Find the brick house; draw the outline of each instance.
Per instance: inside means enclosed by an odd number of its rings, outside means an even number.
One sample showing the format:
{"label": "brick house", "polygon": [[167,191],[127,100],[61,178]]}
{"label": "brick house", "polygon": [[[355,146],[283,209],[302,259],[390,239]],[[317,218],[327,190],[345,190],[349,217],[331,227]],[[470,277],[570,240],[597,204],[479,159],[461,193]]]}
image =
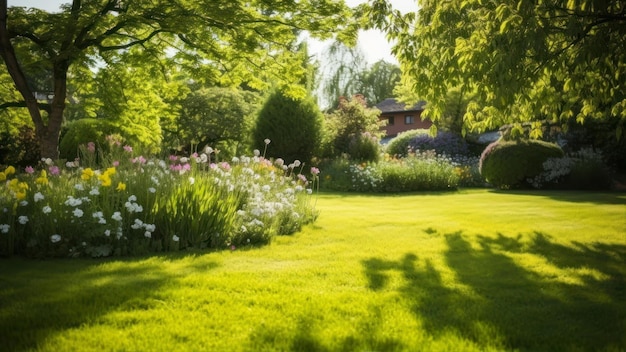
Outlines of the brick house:
{"label": "brick house", "polygon": [[386,126],[383,127],[387,138],[394,137],[399,133],[409,130],[418,129],[429,129],[433,123],[428,120],[425,121],[421,119],[421,115],[427,102],[421,101],[413,106],[407,108],[405,104],[399,102],[392,98],[388,98],[374,106],[381,111],[379,119],[387,122]]}

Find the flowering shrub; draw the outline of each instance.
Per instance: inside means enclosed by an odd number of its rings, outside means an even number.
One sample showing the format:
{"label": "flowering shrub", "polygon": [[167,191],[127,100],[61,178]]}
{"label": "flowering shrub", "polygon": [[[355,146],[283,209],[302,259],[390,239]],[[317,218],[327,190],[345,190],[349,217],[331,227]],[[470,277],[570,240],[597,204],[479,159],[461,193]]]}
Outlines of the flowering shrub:
{"label": "flowering shrub", "polygon": [[549,158],[543,164],[543,172],[533,178],[527,180],[534,188],[553,188],[576,189],[608,189],[611,184],[611,179],[610,170],[605,164],[601,153],[597,152],[590,148],[584,148],[576,152],[569,153],[563,157],[557,158]]}
{"label": "flowering shrub", "polygon": [[303,175],[303,166],[299,162],[286,165],[279,159],[273,162],[255,153],[254,157],[243,156],[228,162],[212,162],[210,147],[202,155],[195,154],[188,158],[171,157],[166,161],[134,155],[132,147],[111,138],[112,152],[104,157],[96,157],[96,148],[90,144],[81,147],[81,158],[61,166],[45,159],[41,168],[27,167],[20,174],[11,165],[0,173],[0,255],[25,254],[32,256],[92,256],[129,255],[166,250],[170,251],[188,248],[235,248],[239,245],[268,243],[274,235],[289,234],[315,219],[316,213],[309,196],[318,180],[319,169],[313,168],[308,176]]}
{"label": "flowering shrub", "polygon": [[466,141],[460,135],[449,132],[439,132],[434,138],[428,134],[420,134],[411,139],[408,145],[408,149],[415,151],[422,151],[433,150],[439,154],[444,154],[449,156],[458,155],[466,155],[469,151]]}

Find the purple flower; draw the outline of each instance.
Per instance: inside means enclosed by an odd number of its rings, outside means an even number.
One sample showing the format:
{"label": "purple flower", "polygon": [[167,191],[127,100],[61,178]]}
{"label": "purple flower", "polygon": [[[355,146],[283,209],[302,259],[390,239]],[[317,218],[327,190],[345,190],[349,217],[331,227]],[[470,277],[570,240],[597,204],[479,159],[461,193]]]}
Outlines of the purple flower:
{"label": "purple flower", "polygon": [[25,168],[25,172],[29,174],[33,174],[35,171],[35,170],[32,166],[28,166]]}

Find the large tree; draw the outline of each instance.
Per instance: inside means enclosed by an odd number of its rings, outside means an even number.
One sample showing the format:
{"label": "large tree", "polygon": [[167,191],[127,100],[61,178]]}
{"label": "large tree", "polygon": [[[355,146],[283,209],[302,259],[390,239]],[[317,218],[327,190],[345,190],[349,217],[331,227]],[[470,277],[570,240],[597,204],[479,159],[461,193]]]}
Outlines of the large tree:
{"label": "large tree", "polygon": [[[41,10],[7,6],[7,0],[0,0],[0,55],[21,97],[21,101],[0,103],[0,107],[21,105],[27,108],[41,143],[41,157],[57,158],[59,137],[67,101],[67,91],[70,68],[74,66],[95,68],[115,55],[136,47],[156,53],[162,53],[169,50],[177,54],[171,59],[179,64],[184,64],[222,84],[237,85],[243,83],[260,88],[273,76],[284,87],[295,88],[304,73],[299,60],[294,58],[296,40],[300,31],[307,30],[314,36],[324,39],[341,32],[341,39],[353,41],[357,27],[343,1],[319,0],[300,0],[278,1],[256,0],[97,0],[87,1],[75,0],[63,6],[60,13],[49,13]],[[49,72],[50,102],[38,101],[34,94],[40,84],[33,84],[25,67],[28,62]],[[290,89],[291,95],[304,95],[304,89]]]}
{"label": "large tree", "polygon": [[415,94],[428,102],[427,113],[433,121],[440,117],[446,106],[446,93],[452,86],[474,95],[465,115],[465,128],[483,129],[497,126],[503,123],[546,120],[563,123],[574,119],[581,123],[589,119],[603,119],[622,120],[617,125],[617,136],[621,134],[626,122],[626,7],[625,1],[559,0],[530,1],[524,0],[475,0],[443,1],[419,0],[420,12],[403,14],[393,9],[386,0],[371,0],[363,13],[373,18],[374,25],[384,30],[395,43],[393,50],[402,66],[405,83],[411,84]]}

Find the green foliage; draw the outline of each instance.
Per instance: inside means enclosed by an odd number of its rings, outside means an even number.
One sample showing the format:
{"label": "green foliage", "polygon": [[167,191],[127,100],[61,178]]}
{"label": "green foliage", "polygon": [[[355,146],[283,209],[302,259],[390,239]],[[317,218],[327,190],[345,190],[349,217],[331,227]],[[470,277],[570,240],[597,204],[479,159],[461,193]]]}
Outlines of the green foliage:
{"label": "green foliage", "polygon": [[241,90],[226,88],[213,87],[192,91],[181,103],[181,112],[177,122],[177,129],[176,137],[181,147],[177,148],[189,151],[198,146],[202,148],[206,146],[210,146],[215,149],[219,149],[223,158],[227,160],[237,155],[242,155],[244,146],[248,141],[252,126],[253,113],[257,111],[258,94]]}
{"label": "green foliage", "polygon": [[69,123],[60,144],[60,156],[65,159],[72,160],[79,156],[79,147],[90,142],[96,143],[105,153],[109,152],[108,145],[106,138],[111,135],[120,135],[125,144],[132,145],[137,154],[149,154],[154,153],[159,150],[159,145],[154,137],[155,134],[146,127],[141,125],[127,126],[120,126],[118,122],[106,120],[86,118]]}
{"label": "green foliage", "polygon": [[[241,208],[245,200],[245,195],[239,191],[232,192],[226,187],[216,184],[214,178],[208,175],[198,174],[193,178],[179,181],[169,186],[172,188],[164,195],[157,199],[154,209],[155,224],[166,244],[180,246],[175,249],[192,247],[220,249],[226,248],[229,243],[229,234],[234,232],[236,224],[236,211]],[[178,244],[169,240],[175,236],[179,238]]]}
{"label": "green foliage", "polygon": [[409,151],[409,147],[410,143],[415,137],[423,135],[429,135],[429,131],[422,129],[417,129],[415,130],[410,130],[399,133],[397,136],[390,140],[386,147],[386,152],[390,155],[396,157],[406,157]]}
{"label": "green foliage", "polygon": [[364,134],[353,136],[348,147],[348,154],[351,158],[356,161],[367,162],[378,162],[380,158],[381,153],[379,140],[375,137],[367,133],[362,133]]}
{"label": "green foliage", "polygon": [[394,50],[404,73],[403,83],[410,86],[405,90],[428,102],[425,114],[434,122],[442,118],[446,109],[446,94],[453,86],[475,93],[464,116],[467,130],[482,130],[499,127],[506,123],[545,120],[564,123],[572,117],[579,121],[615,117],[620,120],[614,131],[617,136],[622,133],[626,119],[626,94],[622,88],[626,78],[626,29],[623,3],[617,2],[599,4],[591,0],[560,2],[551,1],[535,3],[522,0],[485,2],[481,0],[447,1],[420,1],[419,17],[416,12],[403,14],[390,8],[386,0],[375,0],[363,14],[365,18],[372,18],[371,25],[383,29],[391,40],[395,40]]}
{"label": "green foliage", "polygon": [[32,166],[37,164],[40,159],[39,155],[40,147],[33,128],[23,125],[17,129],[18,130],[16,134],[9,131],[4,131],[0,133],[0,164],[7,165]]}
{"label": "green foliage", "polygon": [[378,191],[387,192],[435,191],[456,190],[459,182],[459,176],[455,171],[454,166],[446,159],[440,158],[434,155],[418,155],[400,160],[394,160],[380,164],[380,172],[382,179]]}
{"label": "green foliage", "polygon": [[481,175],[492,185],[499,188],[507,188],[522,187],[528,184],[528,181],[540,174],[543,170],[543,163],[550,158],[562,157],[564,154],[561,148],[556,144],[535,140],[523,140],[521,141],[498,141],[489,145],[482,153],[479,166]]}
{"label": "green foliage", "polygon": [[[139,67],[162,74],[180,68],[199,81],[221,86],[246,86],[259,90],[266,89],[274,83],[292,97],[304,97],[305,91],[301,85],[308,72],[302,64],[303,54],[295,50],[301,32],[306,30],[312,37],[323,39],[334,37],[346,43],[354,43],[359,25],[352,15],[352,10],[342,2],[327,0],[300,3],[284,2],[268,2],[264,0],[219,2],[213,1],[141,1],[126,2],[76,2],[71,5],[65,4],[60,12],[53,13],[22,7],[1,7],[0,12],[7,25],[0,27],[0,52],[19,92],[21,105],[28,105],[31,118],[42,140],[42,156],[56,158],[65,105],[68,100],[68,81],[79,80],[89,76],[89,69],[105,63],[107,67],[115,67],[115,72],[107,72],[105,67],[101,67],[108,89],[115,90],[126,83],[125,77]],[[149,99],[136,100],[117,94],[109,96],[115,100],[129,100],[118,118],[142,124],[144,118],[151,123],[145,126],[148,131],[158,131],[159,123],[152,113],[159,110],[152,107],[163,103],[149,93],[143,96]],[[31,82],[51,82],[50,91],[54,92],[52,104],[44,104],[50,113],[47,120],[42,117],[39,104],[31,99],[33,91]],[[103,101],[91,101],[86,115],[73,117],[95,117],[96,110],[121,107],[118,103],[110,105]],[[88,95],[90,83],[83,87],[73,86],[76,90]],[[159,84],[150,85],[151,79],[145,79],[147,90],[158,88]],[[148,66],[146,59],[156,63]],[[154,139],[160,138],[156,132]]]}
{"label": "green foliage", "polygon": [[309,97],[304,99],[298,100],[288,97],[280,91],[275,91],[266,100],[257,117],[253,132],[253,148],[260,150],[266,150],[267,140],[271,141],[271,146],[266,151],[268,157],[282,158],[290,163],[296,160],[308,163],[312,160],[321,143],[323,116],[313,99]]}
{"label": "green foliage", "polygon": [[450,160],[432,153],[424,153],[401,159],[390,159],[374,163],[365,163],[357,164],[345,158],[336,159],[323,166],[324,174],[321,185],[324,189],[336,191],[376,192],[394,193],[399,192],[455,190],[459,184],[460,176],[455,167]]}
{"label": "green foliage", "polygon": [[350,144],[354,138],[359,138],[362,134],[367,134],[372,137],[379,139],[385,132],[380,130],[383,122],[379,120],[380,110],[367,108],[367,105],[362,95],[355,95],[349,100],[342,97],[338,108],[330,114],[326,116],[327,132],[329,135],[328,139],[332,141],[330,154],[337,156],[344,154],[350,155]]}

